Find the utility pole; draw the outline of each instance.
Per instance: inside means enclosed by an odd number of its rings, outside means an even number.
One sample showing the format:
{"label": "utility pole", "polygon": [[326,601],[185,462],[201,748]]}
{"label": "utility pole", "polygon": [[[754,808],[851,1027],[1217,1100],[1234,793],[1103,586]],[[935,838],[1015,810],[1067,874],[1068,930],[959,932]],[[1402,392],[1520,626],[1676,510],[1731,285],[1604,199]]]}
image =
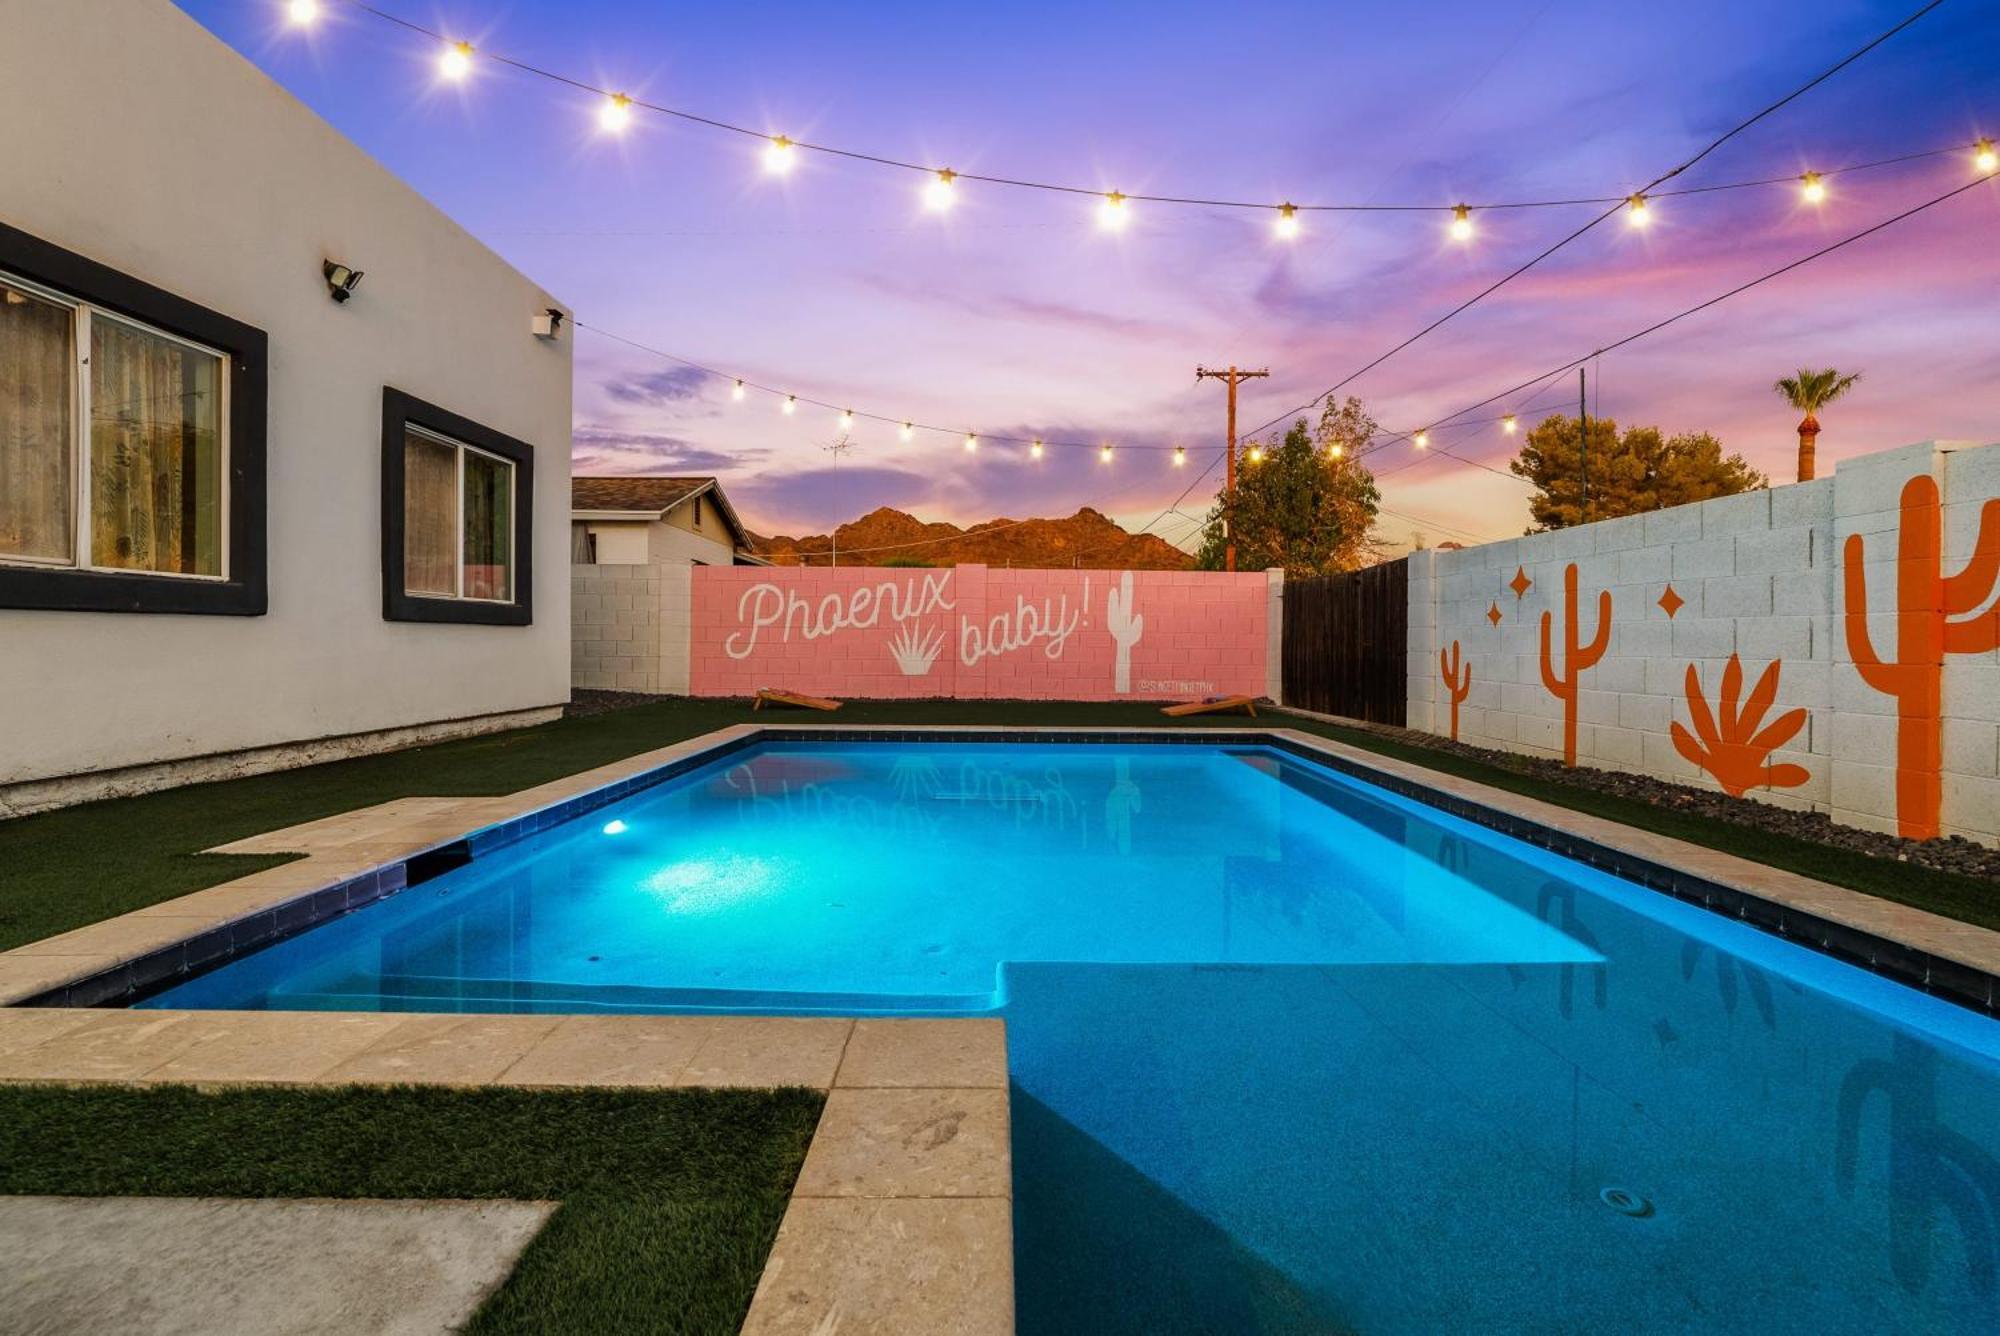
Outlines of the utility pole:
{"label": "utility pole", "polygon": [[1587,452],[1587,419],[1585,377],[1585,368],[1579,365],[1579,448],[1581,483],[1581,497],[1580,516],[1583,523],[1589,523],[1588,457]]}
{"label": "utility pole", "polygon": [[1268,368],[1253,371],[1240,369],[1233,364],[1225,371],[1197,367],[1196,379],[1211,378],[1224,380],[1227,385],[1227,435],[1225,489],[1225,570],[1232,572],[1236,570],[1236,555],[1233,513],[1236,467],[1236,428],[1237,386],[1241,380],[1268,377]]}
{"label": "utility pole", "polygon": [[[840,437],[822,448],[833,456],[836,475],[838,471],[839,462],[852,447],[851,437],[844,432]],[[838,568],[838,522],[836,513],[836,519],[830,530],[831,549],[830,554],[830,568]]]}

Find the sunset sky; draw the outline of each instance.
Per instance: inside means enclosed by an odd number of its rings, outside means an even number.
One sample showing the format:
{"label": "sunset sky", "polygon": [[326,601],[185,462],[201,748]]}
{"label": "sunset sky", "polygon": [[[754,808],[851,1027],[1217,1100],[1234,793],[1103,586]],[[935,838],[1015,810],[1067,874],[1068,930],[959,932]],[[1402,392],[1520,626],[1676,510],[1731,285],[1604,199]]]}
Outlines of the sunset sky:
{"label": "sunset sky", "polygon": [[[765,176],[757,141],[643,113],[622,139],[598,131],[592,97],[483,63],[464,87],[439,82],[433,43],[337,5],[310,35],[288,30],[278,0],[180,0],[184,8],[599,329],[800,395],[993,435],[1190,447],[1185,471],[1166,452],[1122,447],[1108,466],[1092,451],[990,445],[969,456],[955,437],[860,423],[844,459],[831,456],[835,415],[751,395],[585,330],[576,333],[578,471],[716,473],[754,528],[796,534],[885,505],[956,522],[1101,509],[1134,528],[1155,518],[1220,451],[1224,393],[1192,377],[1197,363],[1271,367],[1243,391],[1245,428],[1298,406],[1579,225],[1599,206],[1485,213],[1469,247],[1448,241],[1440,214],[1312,214],[1296,242],[1275,241],[1266,214],[1139,204],[1121,236],[1099,231],[1092,199],[962,183],[948,216],[925,214],[917,175],[808,154],[784,181]],[[895,158],[1108,190],[1280,201],[1441,204],[1628,193],[1900,19],[1916,2],[1469,0],[1440,4],[774,4],[699,9],[633,0],[380,0],[381,8],[496,52],[706,116]],[[1738,182],[1959,145],[1956,152],[1831,179],[1827,203],[1808,207],[1793,184],[1659,200],[1643,233],[1615,219],[1350,387],[1387,428],[1418,427],[1971,179],[1971,141],[2000,131],[2000,2],[1954,0],[1700,163],[1683,184]],[[1803,363],[1863,372],[1860,388],[1825,415],[1821,463],[1928,438],[2000,440],[2000,182],[1995,182],[1600,361],[1593,412],[1670,431],[1708,429],[1778,481],[1789,480],[1795,418],[1769,386]],[[1528,521],[1523,483],[1403,444],[1380,451],[1385,537],[1478,540],[1518,534]],[[1501,467],[1514,443],[1491,424],[1437,434],[1452,451]],[[1219,469],[1153,531],[1188,544]],[[1574,412],[1574,372],[1541,401]]]}

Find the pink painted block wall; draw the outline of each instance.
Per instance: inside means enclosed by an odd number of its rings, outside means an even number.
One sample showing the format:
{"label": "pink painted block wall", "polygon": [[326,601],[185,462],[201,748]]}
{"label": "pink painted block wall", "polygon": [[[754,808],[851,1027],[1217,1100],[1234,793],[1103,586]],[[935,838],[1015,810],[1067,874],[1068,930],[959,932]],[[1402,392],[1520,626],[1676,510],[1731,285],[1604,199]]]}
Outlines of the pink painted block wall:
{"label": "pink painted block wall", "polygon": [[1188,699],[1211,695],[1265,693],[1268,651],[1268,582],[1265,573],[999,569],[969,565],[940,569],[698,567],[693,570],[689,691],[696,696],[741,696],[766,686],[848,698],[933,697],[1071,699]]}

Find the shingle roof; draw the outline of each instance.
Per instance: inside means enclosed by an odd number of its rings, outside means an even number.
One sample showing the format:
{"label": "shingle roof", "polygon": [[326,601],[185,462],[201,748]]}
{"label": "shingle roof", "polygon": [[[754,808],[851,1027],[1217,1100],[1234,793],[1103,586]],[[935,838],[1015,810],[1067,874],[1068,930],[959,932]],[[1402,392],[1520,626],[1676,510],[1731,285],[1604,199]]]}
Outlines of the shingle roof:
{"label": "shingle roof", "polygon": [[664,513],[697,492],[716,483],[713,477],[579,477],[572,477],[572,510]]}

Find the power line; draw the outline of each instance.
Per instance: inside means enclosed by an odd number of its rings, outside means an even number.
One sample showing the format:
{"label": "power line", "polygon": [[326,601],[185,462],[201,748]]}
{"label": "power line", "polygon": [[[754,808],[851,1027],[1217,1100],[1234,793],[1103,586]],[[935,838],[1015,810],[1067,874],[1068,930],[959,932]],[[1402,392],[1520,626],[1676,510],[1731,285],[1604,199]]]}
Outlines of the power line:
{"label": "power line", "polygon": [[[1606,221],[1621,209],[1629,206],[1628,201],[1621,200],[1534,257],[1301,405],[1248,433],[1254,435],[1295,414],[1309,410],[1359,377],[1376,368]],[[1628,198],[1641,202],[1654,188],[1681,175],[1731,139],[1814,88],[1940,6],[1945,0],[1932,0],[1810,80],[1724,132],[1683,162],[1657,177]]]}

